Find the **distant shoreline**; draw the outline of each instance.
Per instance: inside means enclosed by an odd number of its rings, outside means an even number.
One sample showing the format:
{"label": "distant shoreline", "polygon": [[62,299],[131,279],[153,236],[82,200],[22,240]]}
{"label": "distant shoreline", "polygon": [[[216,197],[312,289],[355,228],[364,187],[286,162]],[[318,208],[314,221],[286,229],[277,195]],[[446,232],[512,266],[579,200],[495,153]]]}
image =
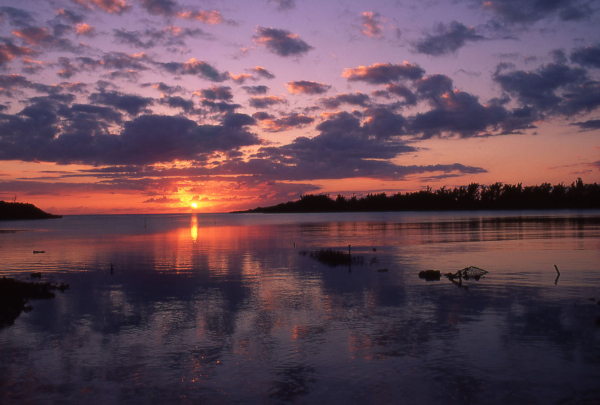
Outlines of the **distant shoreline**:
{"label": "distant shoreline", "polygon": [[260,207],[231,213],[330,213],[353,212],[413,212],[482,211],[548,210],[567,209],[600,209],[600,184],[586,184],[579,178],[569,186],[561,184],[552,186],[548,182],[538,186],[527,186],[496,183],[486,187],[475,183],[451,189],[442,188],[436,191],[429,189],[405,194],[399,193],[389,196],[384,193],[372,194],[359,198],[354,196],[348,198],[339,194],[335,200],[327,194],[313,195],[302,195],[300,199],[267,207]]}
{"label": "distant shoreline", "polygon": [[24,220],[53,219],[62,218],[62,215],[56,215],[48,213],[35,206],[32,204],[26,203],[10,202],[0,201],[0,221]]}

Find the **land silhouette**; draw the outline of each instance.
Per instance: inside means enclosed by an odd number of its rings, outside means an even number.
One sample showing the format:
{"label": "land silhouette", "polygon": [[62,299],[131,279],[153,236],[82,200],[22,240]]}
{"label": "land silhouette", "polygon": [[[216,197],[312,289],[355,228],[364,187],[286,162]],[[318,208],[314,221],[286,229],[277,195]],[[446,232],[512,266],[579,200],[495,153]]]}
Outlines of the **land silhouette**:
{"label": "land silhouette", "polygon": [[584,184],[580,177],[568,187],[563,184],[553,185],[548,183],[532,186],[527,186],[497,183],[486,185],[475,183],[451,189],[444,187],[434,191],[430,188],[416,192],[399,193],[389,196],[384,193],[372,194],[359,198],[353,196],[349,198],[339,194],[334,200],[328,194],[312,195],[302,195],[299,200],[237,212],[254,213],[305,213],[328,212],[366,212],[389,211],[449,211],[472,210],[535,210],[558,209],[581,209],[600,208],[600,184]]}
{"label": "land silhouette", "polygon": [[32,204],[26,203],[0,201],[0,220],[17,220],[40,219],[62,218],[62,215],[55,215],[45,212]]}

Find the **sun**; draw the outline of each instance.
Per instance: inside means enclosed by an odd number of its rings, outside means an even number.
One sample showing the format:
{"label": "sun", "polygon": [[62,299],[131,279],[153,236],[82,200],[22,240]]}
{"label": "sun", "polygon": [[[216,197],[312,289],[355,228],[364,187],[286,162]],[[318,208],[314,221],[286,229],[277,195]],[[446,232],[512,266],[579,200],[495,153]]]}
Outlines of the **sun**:
{"label": "sun", "polygon": [[196,209],[198,206],[196,202],[192,202],[191,205],[192,208]]}

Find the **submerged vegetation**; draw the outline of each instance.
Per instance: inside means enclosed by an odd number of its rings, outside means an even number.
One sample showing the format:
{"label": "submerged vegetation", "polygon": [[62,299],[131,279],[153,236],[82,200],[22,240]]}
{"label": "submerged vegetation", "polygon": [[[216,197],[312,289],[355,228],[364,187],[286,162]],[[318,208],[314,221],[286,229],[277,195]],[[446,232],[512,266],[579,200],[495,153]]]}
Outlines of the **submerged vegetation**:
{"label": "submerged vegetation", "polygon": [[485,210],[550,209],[573,209],[600,208],[600,184],[586,184],[579,178],[568,187],[563,184],[553,185],[546,183],[534,186],[524,186],[520,183],[516,185],[497,183],[490,185],[482,185],[475,183],[451,189],[444,187],[434,191],[430,188],[417,192],[398,193],[388,197],[385,193],[373,194],[358,198],[353,195],[350,199],[339,194],[335,200],[326,194],[316,195],[304,195],[298,200],[267,207],[260,207],[243,212],[266,213],[346,212],[379,211],[420,211]]}
{"label": "submerged vegetation", "polygon": [[364,257],[360,256],[350,255],[352,254],[330,249],[321,249],[313,252],[303,251],[300,252],[301,255],[306,256],[307,254],[313,259],[319,262],[327,265],[333,267],[344,265],[364,265]]}
{"label": "submerged vegetation", "polygon": [[36,219],[41,219],[60,218],[63,216],[50,214],[45,212],[32,204],[15,202],[10,202],[0,201],[0,220],[13,220]]}
{"label": "submerged vegetation", "polygon": [[[30,299],[47,299],[54,298],[55,294],[51,290],[59,290],[63,293],[70,285],[62,283],[58,286],[48,282],[42,283],[38,283],[21,281],[10,278],[2,277],[0,280],[0,328],[12,325],[17,317],[24,311],[28,312],[33,308],[27,304]],[[30,278],[41,278],[41,273],[32,273]]]}

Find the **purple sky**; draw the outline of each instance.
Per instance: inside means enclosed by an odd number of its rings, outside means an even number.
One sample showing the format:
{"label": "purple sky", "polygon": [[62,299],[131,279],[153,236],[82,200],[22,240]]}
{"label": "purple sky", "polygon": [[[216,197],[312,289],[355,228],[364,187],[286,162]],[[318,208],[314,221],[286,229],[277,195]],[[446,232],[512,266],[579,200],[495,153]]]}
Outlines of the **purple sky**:
{"label": "purple sky", "polygon": [[600,182],[600,35],[600,1],[569,0],[351,1],[274,0],[254,1],[96,0],[4,1],[0,7],[0,199],[26,201],[59,213],[178,212],[197,202],[200,211],[225,211],[263,206],[297,198],[304,193],[357,194],[405,191],[478,183],[570,183],[580,176],[587,182]]}

